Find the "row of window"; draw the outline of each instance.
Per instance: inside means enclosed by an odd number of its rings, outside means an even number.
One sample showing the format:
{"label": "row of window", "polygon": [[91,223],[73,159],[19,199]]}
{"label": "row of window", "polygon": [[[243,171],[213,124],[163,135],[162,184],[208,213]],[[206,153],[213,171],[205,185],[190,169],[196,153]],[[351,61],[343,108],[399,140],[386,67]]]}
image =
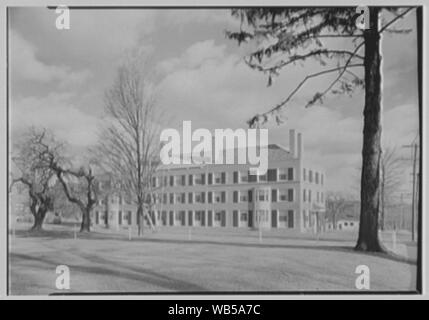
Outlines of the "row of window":
{"label": "row of window", "polygon": [[[303,189],[303,202],[306,202],[311,203],[312,201],[312,190],[309,190]],[[317,191],[316,193],[315,191],[316,197],[315,202],[319,203],[323,203],[324,201],[324,193],[319,191]]]}
{"label": "row of window", "polygon": [[[227,172],[218,172],[216,173],[209,173],[173,175],[156,177],[152,177],[152,187],[165,187],[184,186],[205,185],[207,176],[207,185],[213,185],[226,184],[227,178]],[[233,171],[233,184],[242,183],[273,182],[282,181],[294,181],[294,168],[279,168],[277,169],[268,169],[266,175],[254,175],[250,174],[250,171]],[[324,185],[324,175],[318,172],[313,172],[313,170],[308,170],[308,177],[307,174],[307,170],[303,168],[303,180],[312,183],[313,181],[317,184]]]}
{"label": "row of window", "polygon": [[[206,192],[202,192],[194,192],[164,193],[158,194],[158,198],[155,199],[155,203],[170,204],[180,204],[207,203],[224,203],[228,202],[227,197],[227,191],[210,191]],[[271,189],[271,193],[269,190],[257,190],[254,195],[253,190],[239,191],[232,191],[232,203],[249,202],[264,202],[268,201],[275,202],[295,202],[294,189]]]}
{"label": "row of window", "polygon": [[[159,194],[154,200],[155,203],[170,204],[184,204],[203,203],[227,203],[227,193],[224,191],[212,191],[206,192],[197,192],[163,193]],[[294,189],[271,189],[271,198],[269,190],[256,190],[255,202],[261,201],[282,202],[294,202]],[[251,189],[246,191],[233,191],[232,196],[232,203],[249,202],[253,202],[253,193]],[[324,193],[319,191],[315,192],[316,198],[312,200],[312,190],[303,189],[303,202],[311,203],[313,201],[320,203],[324,203]],[[120,205],[124,202],[122,197],[118,197]],[[112,203],[116,203],[116,200],[113,196],[110,200]],[[100,204],[105,204],[105,200],[101,198]],[[128,200],[126,204],[131,204]]]}
{"label": "row of window", "polygon": [[304,168],[303,171],[303,181],[307,181],[311,183],[319,184],[323,185],[324,183],[324,176],[323,174],[312,170],[308,170],[308,175],[307,173],[307,169]]}
{"label": "row of window", "polygon": [[[206,211],[202,210],[187,212],[182,210],[180,211],[163,211],[151,212],[152,219],[163,225],[206,225],[210,226],[212,221],[222,226],[226,226],[226,219],[227,211],[225,210]],[[253,211],[249,210],[233,210],[233,226],[238,226],[238,224],[245,224],[251,226],[253,220],[258,223],[270,222],[270,210],[257,210],[253,218]],[[278,221],[272,224],[273,226],[277,226],[277,222],[281,223],[289,222],[289,227],[293,227],[294,214],[294,210],[271,210],[271,219],[274,214]],[[134,221],[132,211],[125,211],[127,212],[118,211],[117,220],[118,225],[130,225],[134,222],[138,222],[139,218],[135,212],[135,219]],[[106,223],[114,217],[111,211],[110,215],[110,219],[105,220],[107,212],[103,212],[95,211],[95,224],[102,224]]]}

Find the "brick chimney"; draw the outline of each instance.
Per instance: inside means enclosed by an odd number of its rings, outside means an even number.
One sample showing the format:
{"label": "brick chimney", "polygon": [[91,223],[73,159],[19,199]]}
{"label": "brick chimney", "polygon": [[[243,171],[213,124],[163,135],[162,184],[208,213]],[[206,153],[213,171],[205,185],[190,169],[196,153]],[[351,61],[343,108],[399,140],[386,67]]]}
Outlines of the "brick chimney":
{"label": "brick chimney", "polygon": [[295,159],[296,155],[296,142],[295,131],[294,129],[290,129],[289,132],[289,150],[293,158],[294,157]]}
{"label": "brick chimney", "polygon": [[297,138],[297,156],[300,160],[303,156],[303,151],[304,153],[303,146],[303,141],[302,134],[300,133],[298,133]]}

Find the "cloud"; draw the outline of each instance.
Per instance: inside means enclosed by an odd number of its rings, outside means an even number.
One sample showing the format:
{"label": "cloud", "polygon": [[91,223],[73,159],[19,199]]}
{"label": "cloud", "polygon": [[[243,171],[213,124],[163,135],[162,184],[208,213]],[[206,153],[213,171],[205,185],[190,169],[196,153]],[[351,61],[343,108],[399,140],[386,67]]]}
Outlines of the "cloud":
{"label": "cloud", "polygon": [[97,130],[101,120],[98,118],[81,111],[73,104],[74,96],[66,93],[52,93],[45,97],[29,97],[12,99],[10,106],[12,138],[27,128],[32,126],[48,128],[54,132],[60,140],[64,140],[76,146],[88,146],[95,143],[97,139]]}
{"label": "cloud", "polygon": [[[305,73],[305,69],[296,68],[293,73],[285,73],[269,88],[265,87],[265,77],[247,67],[238,55],[228,54],[225,48],[211,40],[193,43],[179,58],[167,60],[161,63],[162,68],[169,71],[159,85],[160,91],[164,93],[161,98],[163,105],[167,106],[176,117],[177,126],[181,125],[182,120],[192,120],[193,128],[204,127],[211,129],[218,127],[246,127],[245,121],[255,114],[266,111],[269,107],[274,105],[288,93]],[[324,168],[327,173],[327,187],[334,190],[347,189],[356,184],[355,178],[361,163],[363,118],[362,113],[362,92],[352,99],[343,97],[326,99],[324,105],[316,105],[309,109],[304,108],[305,102],[316,86],[324,86],[325,79],[318,79],[317,83],[312,83],[282,112],[287,121],[281,126],[269,123],[270,143],[279,143],[287,146],[289,129],[293,128],[303,133],[305,146],[306,162],[310,165]],[[401,145],[411,141],[416,132],[418,120],[417,106],[412,104],[390,106],[383,112],[383,140],[386,145]]]}
{"label": "cloud", "polygon": [[12,30],[11,33],[11,76],[14,81],[26,80],[46,83],[55,81],[58,84],[64,87],[84,82],[91,76],[89,70],[73,71],[70,67],[63,65],[46,64],[37,59],[37,53],[35,48],[19,34]]}

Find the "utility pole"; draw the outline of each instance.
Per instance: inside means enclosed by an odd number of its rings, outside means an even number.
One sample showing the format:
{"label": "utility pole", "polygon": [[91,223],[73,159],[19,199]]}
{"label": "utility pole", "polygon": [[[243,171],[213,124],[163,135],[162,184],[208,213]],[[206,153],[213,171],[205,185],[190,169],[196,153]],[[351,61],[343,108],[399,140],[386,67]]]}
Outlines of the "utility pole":
{"label": "utility pole", "polygon": [[412,175],[413,181],[413,189],[412,194],[413,192],[412,199],[412,241],[415,241],[415,214],[416,194],[416,173],[417,153],[417,148],[418,148],[417,144],[414,144],[413,161],[413,177]]}

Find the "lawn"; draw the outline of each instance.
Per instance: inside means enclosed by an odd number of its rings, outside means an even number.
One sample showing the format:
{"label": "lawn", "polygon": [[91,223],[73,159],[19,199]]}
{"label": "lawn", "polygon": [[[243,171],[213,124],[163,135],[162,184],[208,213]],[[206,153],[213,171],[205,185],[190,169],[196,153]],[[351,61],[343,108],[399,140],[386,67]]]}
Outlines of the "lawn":
{"label": "lawn", "polygon": [[35,234],[25,231],[25,226],[18,226],[16,232],[9,238],[9,286],[11,295],[43,295],[59,292],[55,287],[56,265],[67,265],[70,269],[70,292],[162,292],[166,293],[183,292],[209,292],[223,291],[239,292],[338,291],[356,291],[355,285],[356,277],[355,270],[358,265],[367,265],[370,270],[370,289],[376,291],[415,291],[416,264],[410,260],[394,256],[357,253],[352,250],[356,235],[351,233],[331,233],[317,238],[313,235],[292,233],[285,230],[264,232],[261,240],[257,231],[237,230],[170,228],[165,227],[155,232],[147,231],[141,239],[134,236],[129,240],[127,231],[115,232],[99,229],[88,235],[77,234],[76,240],[70,227],[46,225],[46,231]]}

